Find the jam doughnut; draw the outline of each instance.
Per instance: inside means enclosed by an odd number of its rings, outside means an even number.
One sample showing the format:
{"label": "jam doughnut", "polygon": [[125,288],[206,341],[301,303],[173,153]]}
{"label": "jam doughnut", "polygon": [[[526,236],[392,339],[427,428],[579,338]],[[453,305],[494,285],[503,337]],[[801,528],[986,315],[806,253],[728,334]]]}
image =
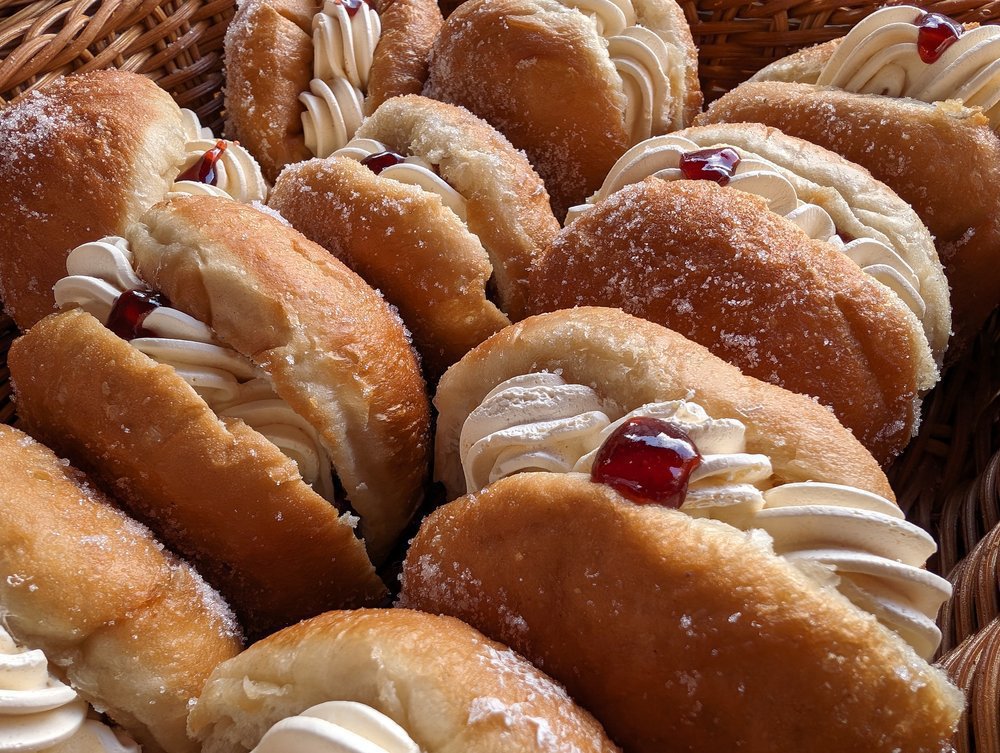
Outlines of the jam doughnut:
{"label": "jam doughnut", "polygon": [[377,603],[385,592],[368,559],[383,560],[421,501],[428,462],[429,407],[415,357],[397,317],[372,289],[334,258],[277,219],[246,205],[212,197],[178,197],[156,206],[128,230],[128,239],[106,239],[77,247],[68,259],[68,275],[54,287],[59,306],[81,308],[41,322],[13,345],[9,358],[19,415],[31,430],[117,488],[130,508],[172,546],[194,560],[256,634],[332,608]]}
{"label": "jam doughnut", "polygon": [[809,48],[774,63],[712,105],[700,122],[762,122],[827,148],[866,168],[911,204],[933,235],[952,290],[955,331],[949,361],[961,354],[1000,300],[1000,275],[995,260],[1000,241],[1000,195],[982,187],[1000,184],[1000,140],[995,133],[1000,125],[1000,83],[986,70],[1000,58],[1000,27],[990,25],[965,29],[952,20],[908,5],[881,9],[862,21],[843,39]]}
{"label": "jam doughnut", "polygon": [[826,409],[805,397],[753,379],[677,334],[613,309],[581,308],[528,318],[485,341],[449,370],[437,389],[436,473],[452,497],[468,494],[429,515],[406,555],[401,605],[457,617],[522,653],[563,684],[625,750],[866,751],[937,751],[947,743],[962,710],[961,693],[925,661],[941,639],[933,617],[950,592],[949,583],[921,568],[936,546],[926,532],[906,522],[877,463]]}

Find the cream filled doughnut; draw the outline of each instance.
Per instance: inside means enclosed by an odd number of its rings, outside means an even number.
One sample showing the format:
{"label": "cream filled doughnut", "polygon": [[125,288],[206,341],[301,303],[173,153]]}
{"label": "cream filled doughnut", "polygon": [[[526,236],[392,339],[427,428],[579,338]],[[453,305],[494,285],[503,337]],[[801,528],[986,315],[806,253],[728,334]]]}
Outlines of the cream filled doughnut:
{"label": "cream filled doughnut", "polygon": [[426,90],[430,97],[464,106],[496,127],[518,148],[524,149],[548,187],[557,218],[598,188],[611,165],[630,146],[649,137],[688,126],[701,105],[695,46],[682,10],[671,0],[468,0],[449,16],[435,45]]}
{"label": "cream filled doughnut", "polygon": [[[426,466],[428,416],[422,381],[401,325],[377,294],[337,261],[273,217],[222,199],[181,197],[155,207],[130,229],[129,239],[107,239],[79,247],[70,255],[69,274],[55,286],[60,306],[86,310],[44,322],[15,345],[9,358],[18,383],[18,409],[26,422],[125,490],[126,501],[173,545],[197,561],[256,631],[279,627],[332,606],[374,603],[385,593],[357,536],[363,537],[372,558],[383,559],[420,501]],[[206,507],[204,494],[219,500]],[[163,437],[173,438],[163,453]]]}
{"label": "cream filled doughnut", "polygon": [[[703,345],[748,374],[812,397],[830,408],[879,460],[886,463],[906,446],[918,425],[920,396],[937,381],[938,371],[920,321],[897,293],[872,276],[828,238],[812,238],[797,222],[809,223],[793,187],[783,172],[751,170],[748,179],[785,189],[785,199],[752,193],[736,173],[742,161],[738,148],[722,147],[684,152],[690,173],[679,181],[652,177],[623,187],[584,212],[558,235],[533,269],[530,288],[533,311],[541,312],[581,305],[611,305],[673,329]],[[927,238],[915,216],[897,215],[903,235]],[[853,225],[852,212],[827,188],[830,209]],[[823,162],[824,152],[801,141],[785,145],[792,149],[812,149],[807,162]],[[926,249],[913,255],[933,277],[936,268]],[[867,191],[894,200],[887,188],[868,178]],[[806,179],[794,178],[807,197],[816,186]],[[946,302],[933,326],[938,335],[947,316]],[[762,141],[786,139],[778,133],[759,133]],[[653,161],[677,149],[654,150]],[[864,182],[865,173],[855,170],[852,176]]]}
{"label": "cream filled doughnut", "polygon": [[508,648],[490,640],[458,620],[402,609],[326,613],[269,637],[218,668],[190,713],[189,728],[207,753],[299,751],[362,751],[394,753],[446,753],[462,751],[571,751],[612,753],[617,750],[591,716],[576,706],[563,689]]}
{"label": "cream filled doughnut", "polygon": [[228,196],[244,202],[265,201],[267,186],[255,161],[239,144],[215,138],[192,111],[179,109],[167,93],[141,75],[113,70],[104,70],[58,79],[42,89],[20,96],[0,113],[0,201],[6,209],[0,218],[0,292],[5,308],[23,330],[52,311],[51,286],[63,275],[66,255],[76,245],[108,234],[120,234],[147,209],[172,192]]}
{"label": "cream filled doughnut", "polygon": [[[217,664],[236,655],[240,648],[239,630],[227,606],[190,567],[167,554],[149,531],[114,508],[87,478],[22,432],[6,426],[0,427],[0,607],[6,628],[0,627],[0,750],[101,753],[139,753],[129,734],[142,743],[143,750],[189,753],[197,749],[185,730],[188,706]],[[128,734],[103,725],[88,702],[126,730]]]}
{"label": "cream filled doughnut", "polygon": [[327,157],[351,139],[365,116],[390,97],[419,92],[427,75],[427,57],[443,19],[434,0],[293,0],[249,0],[241,4],[226,36],[228,129],[258,157],[269,179],[276,179],[283,166],[313,157]]}
{"label": "cream filled doughnut", "polygon": [[751,379],[676,334],[610,309],[583,308],[535,317],[506,329],[474,350],[445,375],[438,389],[437,469],[451,497],[470,492],[426,520],[404,563],[403,605],[458,616],[538,661],[605,724],[613,738],[629,750],[660,750],[669,745],[689,750],[786,750],[805,744],[812,750],[935,750],[948,739],[961,707],[960,694],[919,656],[931,656],[940,637],[933,619],[950,586],[921,568],[935,544],[923,531],[905,522],[875,461],[827,412],[810,400]]}
{"label": "cream filled doughnut", "polygon": [[525,312],[528,270],[558,230],[543,184],[526,159],[489,125],[462,109],[414,95],[389,100],[377,109],[348,144],[325,160],[310,160],[287,168],[277,182],[270,203],[298,229],[346,262],[398,307],[432,376],[437,376],[475,345]]}
{"label": "cream filled doughnut", "polygon": [[933,235],[953,292],[957,352],[967,343],[1000,300],[1000,278],[993,263],[994,251],[1000,241],[1000,198],[980,187],[995,184],[1000,177],[1000,143],[995,132],[1000,116],[1000,80],[995,73],[1000,55],[1000,31],[996,26],[965,27],[947,18],[908,5],[879,10],[857,25],[844,39],[810,48],[770,65],[752,79],[718,101],[701,119],[705,122],[763,122],[832,150],[870,170],[914,207]]}

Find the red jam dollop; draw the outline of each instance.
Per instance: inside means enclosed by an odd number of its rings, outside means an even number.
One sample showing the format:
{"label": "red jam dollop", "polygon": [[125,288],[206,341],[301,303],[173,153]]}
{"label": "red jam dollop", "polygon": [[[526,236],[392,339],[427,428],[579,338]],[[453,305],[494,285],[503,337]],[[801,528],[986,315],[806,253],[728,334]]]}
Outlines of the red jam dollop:
{"label": "red jam dollop", "polygon": [[353,18],[366,0],[337,0],[339,4],[343,5],[350,18]]}
{"label": "red jam dollop", "polygon": [[143,327],[146,317],[157,308],[164,306],[169,306],[169,300],[160,293],[145,289],[132,289],[124,292],[117,298],[109,315],[106,327],[123,339],[129,341],[141,337],[154,337],[157,335]]}
{"label": "red jam dollop", "polygon": [[964,27],[960,24],[947,16],[936,13],[927,13],[920,19],[917,44],[920,58],[925,64],[931,64],[937,61],[943,54],[964,33]]}
{"label": "red jam dollop", "polygon": [[405,158],[400,154],[390,151],[385,151],[372,154],[362,159],[360,163],[377,175],[387,168],[404,162]]}
{"label": "red jam dollop", "polygon": [[207,151],[203,156],[186,170],[177,176],[176,181],[191,181],[216,186],[217,182],[217,175],[216,164],[228,146],[224,140],[218,140],[215,146]]}
{"label": "red jam dollop", "polygon": [[728,185],[742,159],[734,149],[727,147],[722,148],[712,148],[685,153],[681,156],[679,167],[684,177],[690,180],[711,180],[722,186]]}
{"label": "red jam dollop", "polygon": [[593,481],[609,485],[628,499],[640,504],[656,504],[679,509],[685,499],[690,475],[702,463],[702,457],[690,437],[680,428],[663,420],[647,417],[635,417],[625,422],[609,436],[598,452],[592,468],[591,477]]}

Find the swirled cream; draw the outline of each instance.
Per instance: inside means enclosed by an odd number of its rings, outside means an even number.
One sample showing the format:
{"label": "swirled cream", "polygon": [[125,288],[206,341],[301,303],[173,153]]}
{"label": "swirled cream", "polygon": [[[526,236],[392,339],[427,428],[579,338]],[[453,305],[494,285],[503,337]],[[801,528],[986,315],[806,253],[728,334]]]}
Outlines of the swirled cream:
{"label": "swirled cream", "polygon": [[664,38],[651,29],[638,24],[637,15],[630,0],[561,0],[562,4],[580,11],[593,20],[598,33],[607,43],[609,56],[621,79],[627,102],[625,120],[632,144],[656,134],[683,127],[681,107],[670,107],[672,96],[679,97],[684,85],[682,70],[678,79],[678,69],[684,66],[676,60],[678,52],[672,51]]}
{"label": "swirled cream", "polygon": [[[200,321],[166,304],[151,309],[141,322],[141,328],[150,334],[132,339],[131,345],[158,362],[171,366],[205,401],[219,417],[238,418],[267,438],[296,463],[302,478],[327,500],[333,501],[335,493],[330,459],[315,429],[278,396],[268,375],[240,353],[219,343],[210,328]],[[123,293],[148,288],[135,271],[133,256],[124,238],[107,237],[98,241],[84,244],[74,249],[67,258],[67,275],[54,285],[56,304],[62,309],[82,308],[107,326]]]}
{"label": "swirled cream", "polygon": [[817,84],[832,86],[855,92],[914,98],[928,103],[958,99],[968,107],[981,107],[994,129],[1000,127],[1000,27],[988,25],[965,31],[932,62],[922,61],[919,45],[920,24],[927,14],[914,6],[899,6],[882,9],[870,15],[853,28],[836,50],[821,72]]}
{"label": "swirled cream", "polygon": [[203,127],[195,113],[187,109],[182,109],[186,138],[184,159],[178,174],[179,178],[207,160],[212,160],[211,166],[214,176],[211,182],[186,179],[175,179],[171,189],[171,194],[183,194],[228,197],[244,203],[264,202],[267,195],[267,186],[256,160],[237,142],[216,139],[209,128]]}
{"label": "swirled cream", "polygon": [[[919,292],[920,280],[908,263],[893,249],[880,241],[870,238],[858,238],[845,243],[841,238],[829,213],[820,206],[800,200],[794,187],[774,163],[755,155],[745,155],[739,148],[718,144],[712,149],[731,149],[740,156],[725,186],[762,197],[770,210],[785,217],[814,239],[825,241],[837,247],[869,276],[893,290],[911,311],[923,322],[927,307]],[[610,196],[628,185],[639,182],[650,176],[669,181],[687,179],[680,165],[684,156],[703,150],[697,143],[678,135],[666,135],[652,138],[631,148],[614,165],[599,190],[583,204],[571,207],[567,214],[566,225],[570,224],[592,208],[594,204]]]}
{"label": "swirled cream", "polygon": [[[378,175],[403,183],[415,186],[438,195],[444,205],[453,211],[463,222],[467,222],[467,203],[465,198],[438,174],[436,166],[417,155],[399,156],[402,161],[379,169]],[[335,155],[349,158],[363,163],[374,155],[385,154],[393,154],[386,145],[374,139],[354,138],[344,147],[336,151]]]}
{"label": "swirled cream", "polygon": [[73,689],[50,674],[45,654],[39,650],[28,650],[18,646],[4,629],[0,626],[0,751],[7,753],[30,753],[45,751],[49,753],[138,753],[139,748],[132,740],[115,732],[95,719],[88,718],[89,706]]}
{"label": "swirled cream", "polygon": [[951,595],[950,583],[921,568],[936,547],[931,536],[905,520],[897,505],[871,493],[845,486],[820,483],[792,483],[775,486],[769,456],[745,453],[744,424],[736,419],[714,419],[698,404],[685,400],[648,404],[627,413],[586,385],[567,384],[557,373],[534,373],[509,379],[492,390],[466,420],[461,431],[459,449],[469,493],[477,492],[499,478],[527,471],[590,473],[598,451],[614,430],[633,417],[651,417],[667,422],[687,433],[703,458],[690,477],[687,495],[679,510],[693,516],[720,520],[742,530],[762,529],[772,537],[776,553],[814,573],[816,565],[839,576],[838,589],[850,600],[906,639],[924,658],[932,655],[941,638],[934,619],[942,602]]}
{"label": "swirled cream", "polygon": [[363,118],[363,102],[376,47],[380,39],[381,25],[377,12],[364,0],[325,0],[322,9],[313,18],[313,74],[309,92],[301,93],[300,100],[305,108],[302,119],[306,147],[317,157],[325,157],[342,147],[352,138]]}
{"label": "swirled cream", "polygon": [[252,753],[286,753],[291,750],[300,753],[420,753],[420,749],[403,728],[387,716],[367,705],[348,701],[332,701],[313,706],[297,715],[280,720],[267,731]]}

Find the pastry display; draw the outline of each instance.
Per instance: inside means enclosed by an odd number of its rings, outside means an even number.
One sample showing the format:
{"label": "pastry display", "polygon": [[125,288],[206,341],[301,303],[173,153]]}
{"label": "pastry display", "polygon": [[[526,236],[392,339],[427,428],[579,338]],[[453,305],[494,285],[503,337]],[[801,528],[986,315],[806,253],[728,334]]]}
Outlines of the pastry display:
{"label": "pastry display", "polygon": [[272,752],[293,750],[440,753],[447,751],[577,751],[587,753],[618,751],[591,716],[576,706],[563,689],[508,648],[491,641],[460,621],[402,609],[326,613],[269,637],[217,668],[191,712],[189,730],[202,744],[204,753]]}
{"label": "pastry display", "polygon": [[988,26],[967,29],[947,18],[908,5],[879,10],[858,24],[845,38],[811,48],[776,62],[714,104],[702,122],[762,122],[826,147],[869,169],[913,206],[934,237],[951,285],[955,311],[956,353],[966,345],[1000,301],[1000,279],[993,259],[1000,242],[1000,198],[992,191],[982,189],[1000,182],[1000,145],[995,130],[1000,119],[996,105],[1000,92],[992,72],[1000,56],[1000,27]]}
{"label": "pastry display", "polygon": [[449,370],[437,389],[436,471],[451,497],[472,492],[429,516],[406,556],[402,605],[457,616],[542,666],[601,721],[625,750],[786,750],[845,751],[938,750],[950,736],[962,708],[961,694],[925,662],[940,640],[933,618],[951,587],[921,567],[936,546],[927,534],[904,520],[878,464],[826,410],[809,399],[752,379],[677,334],[611,309],[583,308],[526,319],[484,342]]}
{"label": "pastry display", "polygon": [[0,291],[5,309],[23,330],[53,311],[50,287],[64,274],[66,256],[75,245],[107,235],[120,233],[145,210],[171,193],[191,193],[230,196],[244,202],[265,201],[267,188],[256,162],[239,144],[214,138],[191,111],[180,110],[167,93],[141,75],[119,71],[105,70],[58,79],[39,91],[23,94],[0,112],[0,237]]}
{"label": "pastry display", "polygon": [[227,84],[226,89],[227,130],[244,143],[262,164],[266,176],[273,182],[283,166],[313,157],[324,157],[348,143],[365,116],[390,97],[421,92],[427,73],[427,58],[443,19],[434,0],[249,0],[241,3],[226,35]]}
{"label": "pastry display", "polygon": [[546,183],[557,218],[596,190],[617,158],[632,145],[647,138],[688,126],[701,105],[696,52],[684,14],[673,0],[617,0],[606,2],[543,0],[468,0],[449,16],[435,44],[425,93],[433,98],[462,105],[490,123],[524,151]]}
{"label": "pastry display", "polygon": [[[569,224],[543,254],[532,273],[529,287],[532,309],[537,313],[580,305],[610,305],[679,331],[750,375],[818,399],[829,407],[881,462],[888,461],[908,443],[918,424],[920,396],[938,380],[935,359],[943,354],[950,322],[947,288],[926,229],[902,201],[863,170],[818,147],[759,126],[695,128],[644,142],[625,153],[592,203],[573,208]],[[934,338],[933,353],[924,332]]]}
{"label": "pastry display", "polygon": [[414,95],[388,100],[364,123],[353,140],[326,160],[311,160],[288,167],[276,183],[269,203],[299,230],[347,263],[398,307],[429,372],[434,377],[491,334],[524,315],[529,267],[559,230],[543,185],[523,154],[514,150],[503,136],[464,109]]}
{"label": "pastry display", "polygon": [[[185,734],[188,708],[217,664],[236,655],[241,648],[238,628],[228,608],[189,566],[168,555],[146,529],[120,512],[81,474],[21,431],[0,425],[0,614],[0,751],[50,751],[54,753],[139,753],[132,735],[146,752],[193,753],[198,747]],[[97,708],[126,731],[115,730],[102,723],[93,708]]]}
{"label": "pastry display", "polygon": [[168,543],[193,560],[227,597],[252,630],[275,628],[333,607],[376,603],[385,591],[369,563],[385,556],[421,501],[428,457],[428,406],[416,360],[398,320],[372,289],[329,254],[276,219],[246,205],[211,197],[178,197],[154,207],[121,238],[83,245],[70,254],[69,275],[55,286],[60,306],[82,308],[41,322],[12,347],[9,360],[20,417],[33,432],[122,491],[123,500]]}

